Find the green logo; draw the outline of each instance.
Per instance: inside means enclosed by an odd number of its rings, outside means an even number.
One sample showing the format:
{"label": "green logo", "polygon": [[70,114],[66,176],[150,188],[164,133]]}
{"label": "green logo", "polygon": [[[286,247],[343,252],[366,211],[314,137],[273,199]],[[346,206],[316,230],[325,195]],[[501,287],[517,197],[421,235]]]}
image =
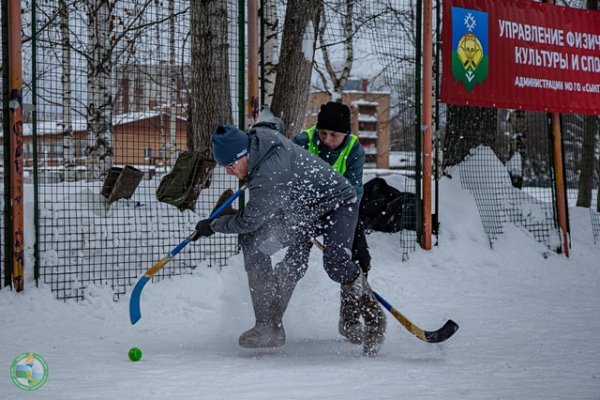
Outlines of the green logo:
{"label": "green logo", "polygon": [[482,83],[488,77],[488,64],[489,60],[488,47],[488,13],[480,11],[456,7],[452,7],[452,62],[451,67],[453,75],[457,81],[462,82],[467,92],[471,92],[476,84]]}
{"label": "green logo", "polygon": [[30,351],[29,353],[23,353],[16,357],[12,363],[10,370],[11,379],[16,386],[23,390],[32,391],[41,387],[46,381],[48,377],[48,367],[46,361],[39,355]]}

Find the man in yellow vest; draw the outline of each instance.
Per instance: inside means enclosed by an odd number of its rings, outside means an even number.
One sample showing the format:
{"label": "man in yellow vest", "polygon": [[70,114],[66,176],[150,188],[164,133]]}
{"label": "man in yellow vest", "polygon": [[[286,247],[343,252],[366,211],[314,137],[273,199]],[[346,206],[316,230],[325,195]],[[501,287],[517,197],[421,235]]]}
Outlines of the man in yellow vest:
{"label": "man in yellow vest", "polygon": [[[318,118],[318,122],[308,129],[296,135],[292,141],[329,163],[333,169],[346,178],[355,188],[359,204],[364,191],[362,182],[365,157],[365,152],[356,135],[351,133],[350,118],[350,109],[345,105],[339,102],[329,102],[321,106]],[[360,307],[355,298],[342,290],[341,297],[339,328],[339,332],[351,342],[357,344],[362,343],[364,339],[374,335],[382,341],[386,323],[384,312],[373,312],[378,316],[363,328],[360,319]],[[355,230],[352,251],[352,259],[363,271],[366,276],[370,268],[370,257],[363,224],[359,217]],[[307,266],[308,256],[311,244],[307,243],[289,250],[295,252],[294,257],[301,259],[303,266]]]}

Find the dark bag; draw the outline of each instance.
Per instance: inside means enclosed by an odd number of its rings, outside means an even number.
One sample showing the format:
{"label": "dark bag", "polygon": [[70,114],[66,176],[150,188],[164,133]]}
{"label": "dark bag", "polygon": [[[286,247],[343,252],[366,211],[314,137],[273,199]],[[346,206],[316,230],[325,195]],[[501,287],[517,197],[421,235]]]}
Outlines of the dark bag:
{"label": "dark bag", "polygon": [[109,204],[121,199],[130,199],[141,181],[144,175],[142,171],[130,165],[126,165],[123,167],[112,167],[109,169],[101,190],[101,194],[106,198]]}
{"label": "dark bag", "polygon": [[406,192],[402,192],[391,186],[382,178],[376,177],[364,184],[364,192],[360,206],[360,216],[365,225],[365,229],[391,233],[398,232],[403,229],[416,230],[416,197],[414,193]]}
{"label": "dark bag", "polygon": [[203,159],[199,152],[184,151],[177,159],[172,171],[161,179],[156,195],[158,200],[175,206],[181,211],[188,209],[194,211],[196,201],[202,188],[210,187],[210,178],[216,163],[212,160]]}

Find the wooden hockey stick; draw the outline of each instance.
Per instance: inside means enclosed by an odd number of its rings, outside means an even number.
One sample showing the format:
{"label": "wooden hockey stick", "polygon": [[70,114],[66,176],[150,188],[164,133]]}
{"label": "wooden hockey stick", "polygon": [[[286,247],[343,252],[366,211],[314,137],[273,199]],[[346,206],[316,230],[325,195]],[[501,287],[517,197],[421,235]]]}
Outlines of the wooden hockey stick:
{"label": "wooden hockey stick", "polygon": [[373,293],[377,299],[408,331],[421,340],[430,343],[439,343],[448,339],[458,330],[459,326],[453,320],[449,320],[439,329],[435,331],[425,331],[413,323],[399,311],[390,304],[382,297],[377,292],[373,291]]}
{"label": "wooden hockey stick", "polygon": [[[413,323],[399,311],[389,303],[380,295],[377,292],[373,291],[373,293],[382,306],[388,310],[400,323],[404,327],[411,333],[419,339],[429,343],[439,343],[448,339],[459,329],[459,325],[452,320],[448,320],[440,329],[433,331],[425,331]],[[315,239],[311,239],[315,246],[322,251],[324,250],[324,245]]]}

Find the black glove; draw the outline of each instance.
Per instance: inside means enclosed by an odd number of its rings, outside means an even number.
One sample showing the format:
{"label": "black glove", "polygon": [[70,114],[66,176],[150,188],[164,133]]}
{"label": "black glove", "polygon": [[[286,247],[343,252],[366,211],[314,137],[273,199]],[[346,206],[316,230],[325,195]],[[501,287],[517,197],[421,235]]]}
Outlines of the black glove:
{"label": "black glove", "polygon": [[201,237],[207,237],[211,236],[215,233],[210,226],[210,222],[212,222],[208,219],[205,219],[198,222],[195,228],[196,233],[192,239],[194,241],[198,240]]}

